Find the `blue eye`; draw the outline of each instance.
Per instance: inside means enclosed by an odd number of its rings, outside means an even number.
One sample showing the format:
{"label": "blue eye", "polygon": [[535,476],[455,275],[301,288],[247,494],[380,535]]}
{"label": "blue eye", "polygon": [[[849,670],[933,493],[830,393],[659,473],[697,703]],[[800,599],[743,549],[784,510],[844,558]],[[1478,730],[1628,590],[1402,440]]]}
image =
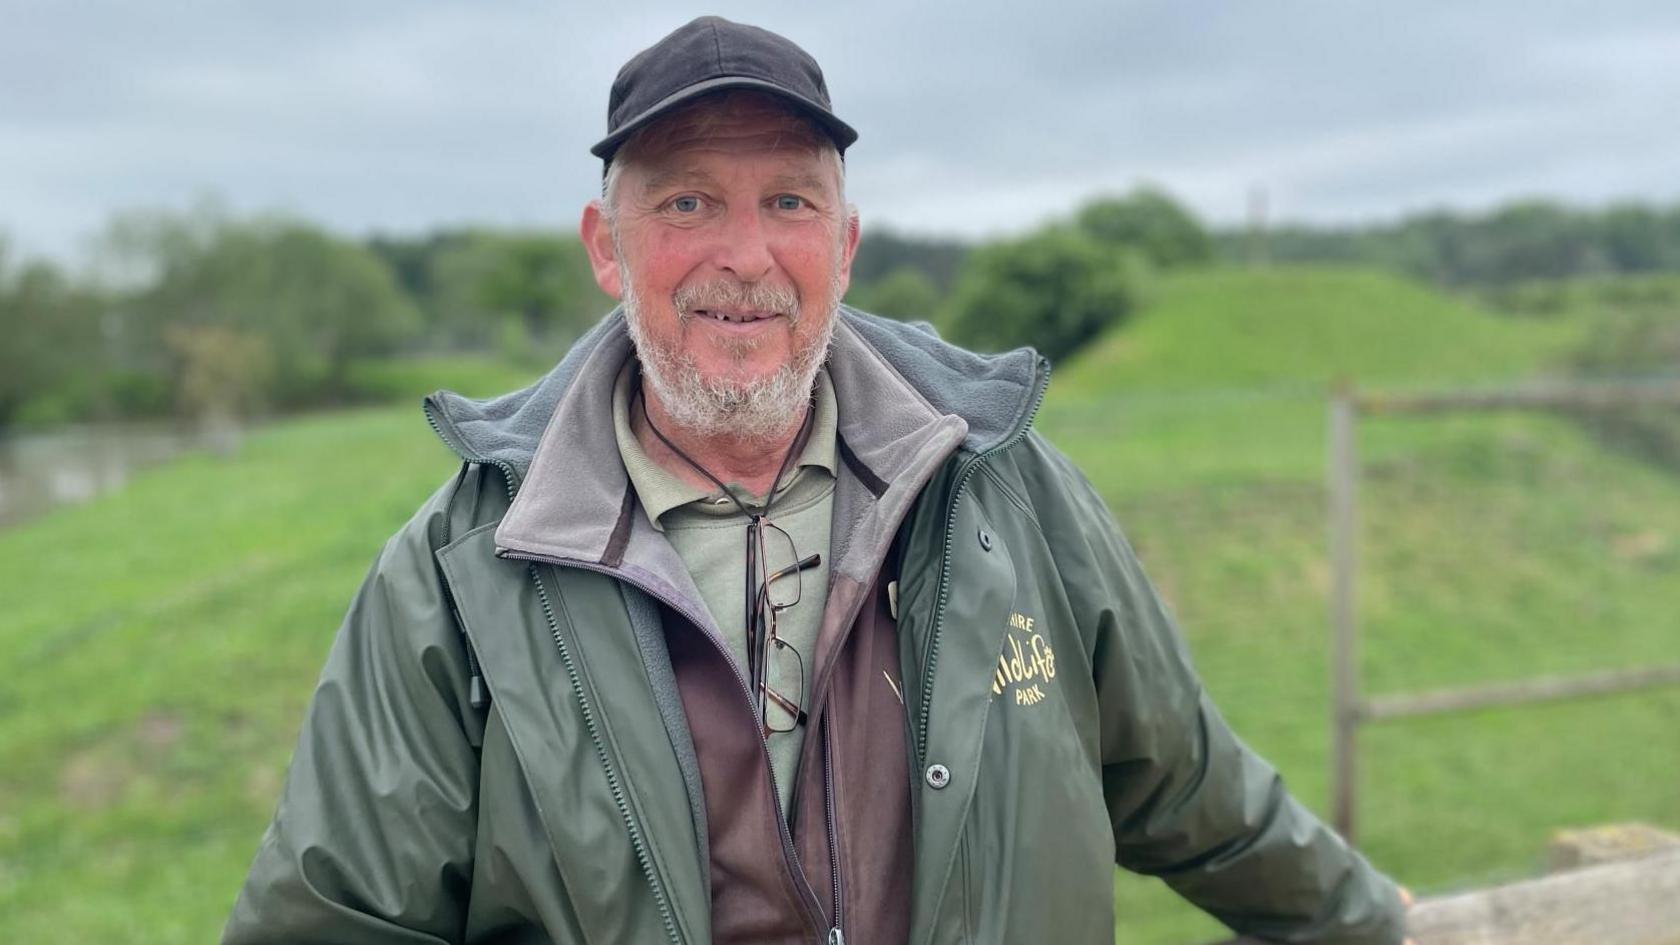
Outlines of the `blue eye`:
{"label": "blue eye", "polygon": [[691,213],[698,210],[700,206],[699,198],[693,196],[681,196],[672,201],[671,206],[680,213]]}
{"label": "blue eye", "polygon": [[782,195],[776,198],[776,202],[778,209],[793,211],[801,209],[805,206],[805,201],[800,197],[793,195]]}

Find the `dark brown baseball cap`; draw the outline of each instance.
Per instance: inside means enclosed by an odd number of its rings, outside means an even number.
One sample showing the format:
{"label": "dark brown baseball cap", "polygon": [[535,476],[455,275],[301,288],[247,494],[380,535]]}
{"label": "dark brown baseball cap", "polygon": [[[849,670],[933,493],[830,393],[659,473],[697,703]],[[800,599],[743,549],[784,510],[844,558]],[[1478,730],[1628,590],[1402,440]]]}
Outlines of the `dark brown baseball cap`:
{"label": "dark brown baseball cap", "polygon": [[620,70],[609,94],[608,135],[590,149],[592,154],[607,161],[631,134],[670,111],[708,93],[726,89],[753,89],[774,94],[796,106],[828,133],[841,153],[858,138],[857,132],[834,115],[821,69],[813,58],[793,42],[770,31],[708,15],[691,21],[630,59]]}

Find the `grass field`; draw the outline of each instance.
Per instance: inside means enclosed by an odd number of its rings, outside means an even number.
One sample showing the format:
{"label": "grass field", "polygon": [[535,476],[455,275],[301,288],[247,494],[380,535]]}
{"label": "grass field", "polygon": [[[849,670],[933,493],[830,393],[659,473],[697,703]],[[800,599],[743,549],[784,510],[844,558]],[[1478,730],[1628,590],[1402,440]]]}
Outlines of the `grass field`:
{"label": "grass field", "polygon": [[[234,457],[191,456],[142,476],[122,492],[0,534],[0,941],[162,943],[214,940],[272,809],[303,706],[344,607],[380,543],[454,467],[412,405],[290,420],[253,434]],[[1578,340],[1581,323],[1501,319],[1384,276],[1287,270],[1170,277],[1128,328],[1058,374],[1040,426],[1079,461],[1102,490],[1181,618],[1209,687],[1243,737],[1280,766],[1297,794],[1321,812],[1327,795],[1322,393],[1329,378],[1346,375],[1389,388],[1497,382],[1540,372]],[[1680,480],[1599,448],[1582,430],[1554,419],[1522,417],[1373,422],[1364,427],[1365,678],[1375,693],[1670,660],[1680,651]],[[1639,818],[1680,829],[1680,692],[1663,692],[1378,726],[1365,738],[1364,846],[1378,864],[1425,893],[1531,872],[1552,828]],[[1216,939],[1221,931],[1150,880],[1121,876],[1117,941],[1165,945]],[[473,386],[506,379],[491,367],[476,365]],[[396,389],[415,383],[401,370],[385,381]]]}

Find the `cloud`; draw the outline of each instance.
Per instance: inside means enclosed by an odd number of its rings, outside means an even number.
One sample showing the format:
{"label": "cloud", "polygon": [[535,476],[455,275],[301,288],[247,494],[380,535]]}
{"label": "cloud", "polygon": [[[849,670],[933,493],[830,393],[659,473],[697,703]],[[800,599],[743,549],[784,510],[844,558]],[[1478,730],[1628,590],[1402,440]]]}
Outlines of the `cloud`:
{"label": "cloud", "polygon": [[[910,230],[978,234],[1018,229],[1069,210],[1088,194],[1154,180],[1220,222],[1240,219],[1252,188],[1264,187],[1278,216],[1323,220],[1359,219],[1444,203],[1477,206],[1532,192],[1591,202],[1622,196],[1680,198],[1671,159],[1679,153],[1680,7],[1668,2],[1409,4],[1175,2],[895,4],[866,0],[843,7],[759,2],[724,3],[719,13],[774,28],[806,46],[825,66],[838,111],[863,133],[850,159],[850,191],[868,221]],[[29,248],[64,253],[121,207],[184,204],[199,193],[217,193],[238,209],[285,209],[351,232],[413,230],[467,221],[570,227],[600,181],[587,147],[603,132],[606,90],[619,63],[693,14],[687,4],[573,5],[541,0],[471,2],[59,3],[25,1],[0,41],[0,225]]]}

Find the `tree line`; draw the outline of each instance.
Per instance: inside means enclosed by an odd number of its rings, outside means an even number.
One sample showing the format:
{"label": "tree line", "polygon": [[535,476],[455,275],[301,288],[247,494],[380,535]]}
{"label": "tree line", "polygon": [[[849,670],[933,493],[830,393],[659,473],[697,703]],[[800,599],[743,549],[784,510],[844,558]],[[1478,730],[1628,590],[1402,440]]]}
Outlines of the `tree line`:
{"label": "tree line", "polygon": [[236,217],[211,204],[183,212],[122,213],[98,236],[89,264],[74,272],[46,260],[24,258],[0,244],[0,427],[150,417],[213,419],[342,404],[365,398],[353,367],[369,360],[441,352],[493,352],[522,363],[546,356],[587,327],[607,307],[590,276],[579,241],[552,233],[466,229],[408,239],[350,240],[302,220],[276,216]]}
{"label": "tree line", "polygon": [[[479,352],[535,367],[550,362],[612,305],[594,284],[580,240],[557,232],[465,229],[354,241],[293,217],[233,215],[212,203],[181,212],[141,211],[120,214],[99,234],[89,264],[74,271],[46,260],[24,258],[0,245],[0,429],[86,420],[170,416],[210,420],[347,403],[366,398],[354,367],[367,361],[441,352]],[[1008,241],[978,246],[878,234],[865,239],[857,260],[852,301],[899,317],[930,320],[973,344],[996,347],[1035,342],[1057,358],[1131,310],[1143,259],[1211,258],[1211,243],[1194,219],[1157,193],[1094,201],[1076,220]]]}
{"label": "tree line", "polygon": [[1531,280],[1605,275],[1680,272],[1680,203],[1665,207],[1627,201],[1600,208],[1576,208],[1559,202],[1535,199],[1514,202],[1479,214],[1439,210],[1410,215],[1391,223],[1359,226],[1280,226],[1261,233],[1227,229],[1216,236],[1221,257],[1229,261],[1254,262],[1357,264],[1391,269],[1440,286],[1496,288]]}
{"label": "tree line", "polygon": [[[353,240],[292,217],[235,215],[207,203],[187,211],[121,213],[100,233],[87,265],[74,271],[45,260],[23,258],[0,242],[0,427],[165,416],[214,419],[356,402],[376,394],[358,382],[357,364],[426,354],[476,351],[535,368],[550,363],[612,304],[595,286],[577,237],[549,231],[471,228]],[[854,261],[849,303],[887,316],[928,322],[956,342],[992,351],[1029,343],[1058,361],[1130,316],[1154,273],[1185,267],[1258,260],[1380,266],[1488,297],[1502,310],[1534,315],[1572,303],[1552,279],[1588,275],[1607,276],[1611,296],[1629,273],[1680,273],[1680,208],[1621,205],[1591,211],[1531,200],[1481,214],[1430,213],[1368,227],[1283,227],[1265,234],[1211,230],[1159,189],[1140,188],[1092,199],[1067,216],[1017,236],[975,243],[868,230]],[[1637,349],[1662,327],[1664,315],[1644,326],[1645,339],[1604,341],[1604,350]]]}

